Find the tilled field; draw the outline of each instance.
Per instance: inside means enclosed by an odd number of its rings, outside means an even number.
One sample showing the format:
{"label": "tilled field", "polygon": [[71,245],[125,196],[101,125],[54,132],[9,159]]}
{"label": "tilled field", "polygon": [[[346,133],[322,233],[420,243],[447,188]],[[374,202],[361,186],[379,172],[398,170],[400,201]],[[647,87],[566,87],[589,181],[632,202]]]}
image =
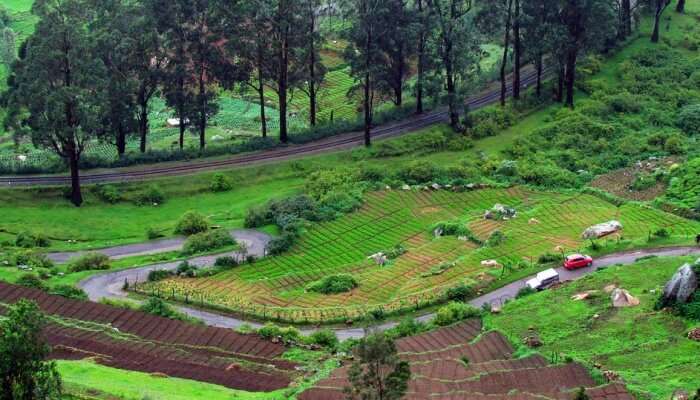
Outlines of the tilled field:
{"label": "tilled field", "polygon": [[[630,400],[634,398],[622,385],[614,384],[599,386],[582,365],[574,363],[551,365],[543,357],[536,355],[517,359],[513,358],[514,349],[506,338],[498,332],[490,332],[480,336],[481,326],[479,321],[468,321],[418,336],[401,339],[396,343],[400,357],[410,363],[412,374],[406,398],[410,400],[429,399],[489,400],[494,399],[524,400],[529,399],[571,399],[576,388],[585,387],[591,399],[601,400],[605,399]],[[347,374],[349,366],[343,366],[299,396],[299,400],[340,400],[346,398],[342,390],[347,384]]]}
{"label": "tilled field", "polygon": [[46,339],[52,347],[52,359],[78,359],[91,358],[101,364],[113,367],[195,380],[217,384],[231,388],[252,391],[271,391],[287,387],[296,374],[295,370],[296,364],[279,358],[285,350],[284,346],[267,341],[255,335],[242,335],[231,330],[200,326],[100,304],[70,300],[62,297],[49,295],[42,291],[8,284],[0,282],[0,313],[4,312],[7,305],[24,298],[34,300],[49,317],[50,322],[45,330]]}

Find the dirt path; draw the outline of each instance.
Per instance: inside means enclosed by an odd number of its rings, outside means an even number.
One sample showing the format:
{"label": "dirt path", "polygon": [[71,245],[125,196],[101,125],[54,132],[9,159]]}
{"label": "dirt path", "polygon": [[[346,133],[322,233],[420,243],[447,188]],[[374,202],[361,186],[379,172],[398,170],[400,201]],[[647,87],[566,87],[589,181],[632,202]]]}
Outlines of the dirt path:
{"label": "dirt path", "polygon": [[[90,300],[97,301],[103,298],[125,298],[128,294],[121,289],[125,280],[131,282],[144,280],[150,271],[158,269],[175,269],[180,262],[173,262],[97,275],[80,282],[79,286],[88,293]],[[576,280],[601,268],[617,264],[629,265],[635,262],[638,258],[646,256],[673,256],[700,255],[700,247],[670,247],[664,248],[623,252],[609,255],[599,258],[592,267],[571,271],[561,268],[557,269],[562,281]],[[249,325],[255,328],[262,326],[260,323],[183,306],[177,306],[180,311],[190,316],[204,321],[207,325],[225,328],[237,328],[245,324]],[[532,276],[517,281],[472,300],[470,304],[478,308],[485,304],[502,305],[506,300],[514,298]],[[265,246],[270,239],[268,235],[255,231],[233,231],[236,238],[249,244],[249,255],[263,256]],[[360,328],[343,328],[333,329],[340,341],[352,338],[362,338],[365,334],[365,329]],[[197,266],[211,265],[217,257],[215,256],[193,258],[190,262]],[[387,322],[373,327],[373,329],[385,330],[396,326],[397,322]],[[417,321],[425,322],[433,318],[434,312],[417,317]],[[316,328],[303,328],[302,333],[306,335],[313,333]]]}

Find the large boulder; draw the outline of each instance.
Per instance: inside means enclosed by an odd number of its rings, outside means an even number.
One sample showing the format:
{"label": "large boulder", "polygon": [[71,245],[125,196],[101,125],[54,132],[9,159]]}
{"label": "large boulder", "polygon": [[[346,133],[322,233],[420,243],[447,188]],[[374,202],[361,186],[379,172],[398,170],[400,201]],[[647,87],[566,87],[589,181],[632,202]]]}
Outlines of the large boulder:
{"label": "large boulder", "polygon": [[620,231],[624,228],[619,221],[612,220],[607,222],[595,225],[588,228],[583,232],[582,237],[585,239],[596,239],[604,237]]}
{"label": "large boulder", "polygon": [[639,299],[636,298],[630,294],[626,289],[617,288],[612,291],[611,297],[612,303],[614,308],[629,307],[638,306],[640,303]]}
{"label": "large boulder", "polygon": [[[683,264],[677,271],[664,287],[663,294],[663,298],[666,304],[677,303],[683,304],[689,302],[688,301],[698,288],[698,277],[691,264]],[[700,263],[700,260],[696,261],[696,265]]]}

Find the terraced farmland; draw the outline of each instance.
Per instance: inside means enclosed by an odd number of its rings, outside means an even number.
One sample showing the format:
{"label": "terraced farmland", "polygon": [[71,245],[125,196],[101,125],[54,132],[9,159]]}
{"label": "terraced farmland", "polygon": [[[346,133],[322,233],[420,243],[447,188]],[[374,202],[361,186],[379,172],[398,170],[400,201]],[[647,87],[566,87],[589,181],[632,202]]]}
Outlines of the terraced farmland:
{"label": "terraced farmland", "polygon": [[4,313],[7,306],[23,298],[34,300],[49,317],[49,323],[45,331],[46,340],[52,347],[52,358],[72,360],[90,358],[106,366],[196,380],[249,391],[271,391],[287,387],[297,374],[295,370],[296,364],[279,358],[286,349],[283,345],[271,343],[255,335],[242,335],[230,330],[200,326],[153,316],[139,312],[106,306],[101,304],[69,300],[62,297],[48,295],[43,291],[11,285],[0,282],[0,314]]}
{"label": "terraced farmland", "polygon": [[[455,399],[470,400],[493,399],[573,399],[572,391],[584,386],[591,399],[601,400],[605,399],[628,400],[634,399],[621,384],[599,385],[582,365],[574,363],[551,365],[542,356],[536,355],[515,359],[513,347],[503,335],[497,332],[489,332],[481,335],[481,323],[475,319],[422,335],[401,339],[396,343],[400,358],[409,362],[412,374],[405,399]],[[298,400],[340,400],[345,398],[343,388],[348,385],[348,365],[334,371],[331,375],[300,395]],[[463,360],[470,360],[467,366]]]}
{"label": "terraced farmland", "polygon": [[[482,266],[481,261],[494,259],[501,263],[528,268],[541,255],[553,251],[557,245],[570,252],[586,245],[580,235],[588,226],[613,219],[620,220],[625,227],[623,235],[629,246],[643,245],[651,232],[665,227],[672,235],[665,243],[688,243],[700,229],[700,223],[688,220],[641,205],[631,203],[618,207],[591,195],[536,192],[520,186],[507,189],[485,189],[462,192],[443,190],[388,190],[368,194],[361,210],[332,222],[312,226],[293,249],[283,256],[267,258],[256,263],[210,277],[192,279],[176,278],[153,284],[141,284],[138,289],[145,293],[159,292],[164,296],[233,312],[292,322],[323,322],[351,320],[381,306],[386,313],[419,307],[442,299],[446,289],[461,282],[483,289],[499,279],[505,284],[513,274],[500,268]],[[430,227],[438,221],[458,221],[467,226],[479,240],[485,241],[497,230],[505,234],[505,241],[496,246],[479,246],[473,242],[447,236],[434,239]],[[360,286],[348,293],[326,295],[305,291],[308,284],[330,274],[352,273]],[[367,258],[376,252],[390,249],[400,243],[408,251],[384,267],[379,267]],[[484,211],[493,207],[498,202],[518,209],[517,218],[501,221],[483,219]],[[435,274],[435,267],[448,262],[451,267]]]}

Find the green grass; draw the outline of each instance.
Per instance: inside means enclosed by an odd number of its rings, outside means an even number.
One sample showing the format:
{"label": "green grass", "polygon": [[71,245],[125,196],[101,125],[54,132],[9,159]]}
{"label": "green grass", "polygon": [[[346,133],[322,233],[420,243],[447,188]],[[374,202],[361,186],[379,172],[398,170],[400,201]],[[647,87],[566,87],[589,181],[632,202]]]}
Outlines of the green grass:
{"label": "green grass", "polygon": [[[487,328],[500,330],[519,343],[530,327],[534,327],[545,345],[538,350],[546,356],[557,353],[575,358],[590,366],[600,362],[603,370],[618,372],[633,391],[650,394],[653,399],[669,398],[675,389],[683,388],[691,392],[697,389],[700,381],[700,369],[698,363],[700,343],[688,340],[685,336],[690,328],[698,326],[698,322],[687,321],[664,312],[653,311],[653,306],[663,286],[679,266],[693,258],[653,258],[628,266],[614,266],[573,283],[560,288],[535,294],[506,304],[500,314],[486,316],[485,323]],[[641,306],[618,309],[612,308],[609,296],[602,290],[605,286],[615,283],[640,299]],[[592,300],[578,301],[571,300],[572,295],[589,290],[596,290]]]}
{"label": "green grass", "polygon": [[147,398],[153,400],[190,400],[194,399],[225,400],[237,399],[246,400],[282,400],[287,398],[283,391],[277,391],[269,393],[257,393],[235,390],[212,384],[170,377],[166,378],[158,377],[145,373],[122,370],[104,366],[88,361],[57,361],[59,372],[69,394],[101,399],[142,400]]}
{"label": "green grass", "polygon": [[[520,269],[535,273],[537,267],[529,268],[535,259],[559,246],[569,251],[590,251],[580,235],[588,226],[618,218],[625,228],[622,240],[600,240],[602,254],[628,248],[651,247],[673,244],[690,244],[700,224],[644,206],[629,204],[618,207],[590,195],[543,192],[515,187],[508,189],[488,189],[459,193],[448,191],[410,191],[394,190],[369,193],[361,210],[334,221],[311,226],[291,251],[281,256],[269,258],[211,277],[191,279],[174,279],[143,285],[140,289],[148,294],[154,285],[165,291],[200,299],[210,306],[234,312],[298,323],[335,322],[361,317],[369,310],[380,307],[390,314],[404,312],[409,308],[428,305],[441,300],[446,289],[461,282],[481,288],[504,284],[521,277]],[[497,229],[506,235],[501,245],[480,247],[454,237],[432,238],[431,226],[440,221],[461,221],[483,242]],[[352,274],[360,286],[349,293],[330,295],[308,292],[308,284],[331,274]],[[500,222],[484,220],[483,213],[498,202],[518,208],[518,218]],[[390,249],[399,243],[409,251],[381,269],[366,258],[379,251]],[[517,266],[512,272],[480,266],[481,261],[490,259]],[[650,233],[662,227],[672,230],[671,238],[663,242],[647,239]],[[455,263],[454,267],[432,274],[435,267],[444,263]],[[538,224],[529,223],[530,219],[539,220]]]}

